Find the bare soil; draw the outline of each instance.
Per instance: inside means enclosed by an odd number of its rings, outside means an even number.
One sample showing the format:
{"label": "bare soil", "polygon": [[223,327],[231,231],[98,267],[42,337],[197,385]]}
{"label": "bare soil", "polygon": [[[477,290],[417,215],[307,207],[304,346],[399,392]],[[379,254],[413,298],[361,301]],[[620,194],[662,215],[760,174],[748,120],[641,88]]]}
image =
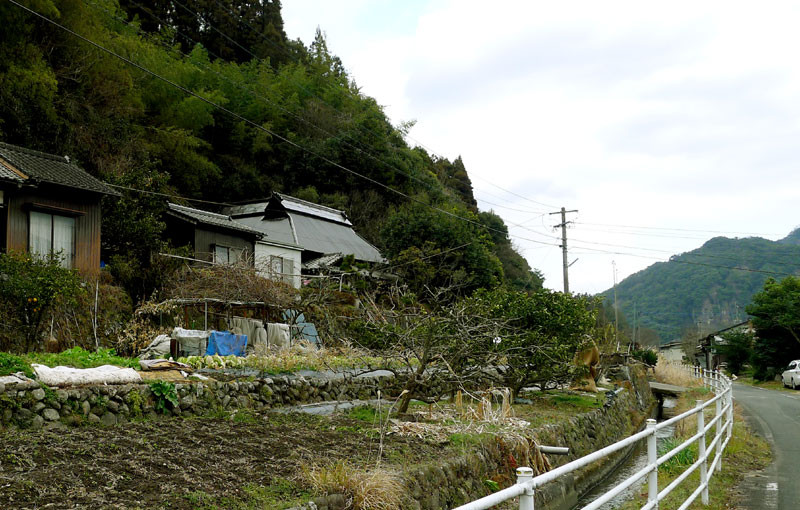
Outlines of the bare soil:
{"label": "bare soil", "polygon": [[[90,426],[37,431],[8,430],[0,433],[0,509],[101,508],[131,509],[252,508],[253,493],[272,487],[278,490],[265,496],[262,492],[259,508],[282,507],[282,502],[311,497],[301,479],[302,467],[344,459],[359,466],[374,464],[377,459],[378,438],[371,424],[346,416],[321,417],[308,415],[268,413],[264,415],[243,415],[244,422],[227,419],[170,419],[133,423],[107,428]],[[389,436],[384,439],[384,466],[414,464],[440,458],[448,447],[401,436]],[[276,505],[262,506],[265,497]]]}

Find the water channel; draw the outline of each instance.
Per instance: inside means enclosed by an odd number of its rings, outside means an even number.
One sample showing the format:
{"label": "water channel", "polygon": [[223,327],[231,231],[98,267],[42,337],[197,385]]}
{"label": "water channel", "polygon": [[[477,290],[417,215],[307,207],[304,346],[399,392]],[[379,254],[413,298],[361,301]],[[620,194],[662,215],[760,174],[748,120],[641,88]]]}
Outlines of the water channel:
{"label": "water channel", "polygon": [[[573,509],[579,509],[587,505],[647,465],[646,441],[642,440],[638,442],[627,459],[610,475],[581,498]],[[599,508],[602,510],[614,510],[642,491],[646,478],[643,478]],[[675,399],[668,397],[664,398],[662,415],[658,420],[667,419],[673,416],[676,403]],[[660,440],[672,437],[674,433],[674,427],[665,427],[657,432],[657,446]]]}

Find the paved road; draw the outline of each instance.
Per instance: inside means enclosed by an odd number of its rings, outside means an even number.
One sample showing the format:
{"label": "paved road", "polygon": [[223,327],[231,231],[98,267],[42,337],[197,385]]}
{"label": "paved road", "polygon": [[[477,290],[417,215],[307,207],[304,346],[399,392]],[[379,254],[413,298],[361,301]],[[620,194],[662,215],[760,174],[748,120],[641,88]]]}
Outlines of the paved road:
{"label": "paved road", "polygon": [[738,509],[747,510],[796,510],[800,501],[800,392],[781,392],[762,389],[740,384],[734,384],[734,398],[745,410],[747,420],[756,431],[771,443],[774,455],[774,462],[762,472],[749,476],[739,488],[744,491],[744,502]]}

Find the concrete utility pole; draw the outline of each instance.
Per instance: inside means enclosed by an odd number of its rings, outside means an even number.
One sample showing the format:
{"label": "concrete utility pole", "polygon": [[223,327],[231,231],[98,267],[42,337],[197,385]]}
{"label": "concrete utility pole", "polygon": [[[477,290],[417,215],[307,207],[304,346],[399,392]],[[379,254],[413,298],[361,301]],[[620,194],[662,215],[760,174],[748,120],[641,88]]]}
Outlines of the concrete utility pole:
{"label": "concrete utility pole", "polygon": [[614,297],[615,328],[616,352],[619,352],[620,346],[618,335],[618,310],[617,305],[616,284],[616,280],[617,274],[615,261],[612,260],[613,279]]}
{"label": "concrete utility pole", "polygon": [[562,245],[561,243],[563,262],[563,271],[564,293],[569,294],[568,268],[570,264],[568,262],[567,237],[566,228],[568,223],[572,223],[566,221],[566,213],[579,212],[575,210],[566,211],[563,206],[560,211],[550,213],[551,215],[556,214],[561,214],[561,222],[559,225],[555,225],[555,228],[562,227]]}

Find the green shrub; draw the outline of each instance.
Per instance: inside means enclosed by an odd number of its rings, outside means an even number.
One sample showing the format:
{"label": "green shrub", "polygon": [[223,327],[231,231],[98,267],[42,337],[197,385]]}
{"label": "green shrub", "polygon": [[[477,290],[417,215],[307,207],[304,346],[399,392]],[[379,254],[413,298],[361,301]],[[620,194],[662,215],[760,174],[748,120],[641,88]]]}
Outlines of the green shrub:
{"label": "green shrub", "polygon": [[0,332],[1,348],[18,350],[24,352],[42,348],[43,321],[52,307],[58,302],[73,302],[82,289],[77,271],[61,268],[59,256],[41,257],[18,253],[0,254],[0,310],[2,310],[4,331]]}
{"label": "green shrub", "polygon": [[68,366],[76,368],[92,368],[104,365],[112,365],[124,367],[136,368],[139,366],[138,358],[119,357],[113,349],[105,349],[101,348],[96,351],[89,351],[79,347],[75,347],[59,353],[30,353],[25,356],[30,362],[44,365],[52,367],[59,366]]}
{"label": "green shrub", "polygon": [[171,406],[172,408],[177,407],[179,403],[175,386],[173,383],[161,381],[150,382],[149,386],[155,398],[154,406],[156,411],[164,414],[168,414]]}
{"label": "green shrub", "polygon": [[658,355],[655,351],[648,349],[639,350],[633,351],[632,356],[636,359],[642,361],[642,362],[652,366],[656,365],[658,361]]}
{"label": "green shrub", "polygon": [[0,376],[5,376],[13,374],[17,372],[22,372],[27,376],[33,378],[33,371],[29,364],[22,358],[8,353],[0,352]]}
{"label": "green shrub", "polygon": [[[661,465],[659,466],[659,470],[670,474],[677,474],[683,471],[695,461],[697,447],[696,443],[693,443]],[[669,438],[663,438],[659,440],[658,451],[658,455],[662,456],[678,446],[683,442],[679,439],[674,437]]]}

